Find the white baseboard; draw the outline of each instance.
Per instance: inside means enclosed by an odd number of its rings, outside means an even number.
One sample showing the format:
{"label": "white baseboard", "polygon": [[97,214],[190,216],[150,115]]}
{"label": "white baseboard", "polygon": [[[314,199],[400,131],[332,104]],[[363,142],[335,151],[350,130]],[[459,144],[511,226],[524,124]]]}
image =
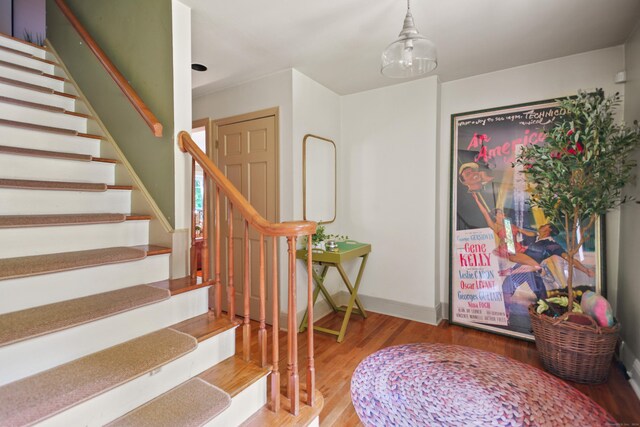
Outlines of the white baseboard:
{"label": "white baseboard", "polygon": [[440,307],[441,305],[441,319],[439,320],[445,319],[449,320],[449,303],[447,302],[441,302]]}
{"label": "white baseboard", "polygon": [[[359,295],[365,310],[405,319],[416,321],[427,324],[436,325],[442,320],[443,304],[439,304],[435,307],[429,307],[389,300],[381,298],[364,295]],[[331,313],[332,309],[324,299],[319,299],[314,308],[314,322]],[[335,302],[338,306],[347,305],[349,300],[349,293],[346,291],[340,291],[332,296]],[[280,313],[280,319],[281,329],[286,329],[287,321],[287,313]],[[307,307],[298,312],[298,328]]]}
{"label": "white baseboard", "polygon": [[[410,320],[433,325],[437,325],[441,317],[441,303],[434,307],[422,306],[375,297],[364,295],[358,295],[364,306],[365,310],[379,313]],[[344,290],[344,295],[349,295]]]}
{"label": "white baseboard", "polygon": [[640,399],[640,361],[630,348],[626,344],[623,340],[620,349],[620,354],[622,362],[624,365],[630,378],[629,377],[629,382],[638,398]]}

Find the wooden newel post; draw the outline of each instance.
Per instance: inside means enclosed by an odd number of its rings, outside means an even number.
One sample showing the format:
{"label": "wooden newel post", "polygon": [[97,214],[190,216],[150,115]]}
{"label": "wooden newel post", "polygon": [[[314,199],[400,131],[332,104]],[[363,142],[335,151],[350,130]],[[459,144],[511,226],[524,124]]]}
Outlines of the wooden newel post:
{"label": "wooden newel post", "polygon": [[289,379],[288,384],[288,397],[290,401],[290,412],[296,416],[299,412],[299,380],[297,354],[297,308],[296,299],[297,295],[296,282],[296,256],[295,252],[296,236],[287,236],[288,248],[288,269],[289,273],[288,288],[289,290],[288,299],[288,375]]}

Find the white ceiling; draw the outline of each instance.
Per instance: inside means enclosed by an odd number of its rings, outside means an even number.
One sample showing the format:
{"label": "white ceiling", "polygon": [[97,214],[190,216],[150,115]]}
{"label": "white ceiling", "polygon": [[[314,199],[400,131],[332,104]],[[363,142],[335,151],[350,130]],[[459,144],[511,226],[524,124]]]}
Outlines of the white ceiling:
{"label": "white ceiling", "polygon": [[[294,68],[335,92],[344,95],[398,83],[396,79],[384,78],[379,71],[380,55],[386,46],[398,37],[406,11],[406,0],[180,0],[192,8],[192,60],[210,68],[205,73],[193,72],[194,96],[215,91],[288,68]],[[640,0],[413,0],[411,6],[416,25],[421,33],[435,42],[438,50],[438,68],[432,73],[447,81],[620,44],[626,40],[640,18]]]}

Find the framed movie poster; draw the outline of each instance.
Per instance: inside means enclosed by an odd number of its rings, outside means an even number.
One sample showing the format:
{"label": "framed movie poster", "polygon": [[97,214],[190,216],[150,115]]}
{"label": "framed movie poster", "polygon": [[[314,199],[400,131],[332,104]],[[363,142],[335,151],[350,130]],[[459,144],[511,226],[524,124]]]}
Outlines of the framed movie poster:
{"label": "framed movie poster", "polygon": [[[527,144],[545,144],[546,133],[563,113],[554,100],[452,115],[452,141],[450,247],[450,322],[457,324],[531,340],[533,339],[527,308],[538,299],[551,297],[566,289],[567,270],[565,236],[547,221],[542,211],[531,207],[526,176],[513,163],[521,147]],[[600,220],[576,257],[577,262],[574,274],[574,290],[581,292],[592,290],[601,293],[604,270],[601,257],[602,222]]]}

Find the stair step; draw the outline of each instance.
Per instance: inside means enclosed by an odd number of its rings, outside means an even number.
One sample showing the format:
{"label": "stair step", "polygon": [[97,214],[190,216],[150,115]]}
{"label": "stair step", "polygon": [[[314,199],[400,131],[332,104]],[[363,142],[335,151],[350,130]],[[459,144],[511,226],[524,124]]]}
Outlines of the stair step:
{"label": "stair step", "polygon": [[233,398],[251,385],[271,372],[271,366],[263,368],[252,362],[247,362],[236,356],[232,356],[217,364],[199,375],[198,377],[220,388],[226,392]]}
{"label": "stair step", "polygon": [[94,158],[86,154],[81,154],[39,150],[9,146],[0,146],[0,177],[5,179],[30,180],[62,182],[77,182],[99,184],[114,185],[116,177],[116,161],[109,159]]}
{"label": "stair step", "polygon": [[167,299],[171,296],[168,291],[145,285],[136,286],[46,305],[0,315],[0,346],[6,345],[76,326]]}
{"label": "stair step", "polygon": [[125,221],[146,220],[151,220],[151,215],[129,215],[109,213],[99,213],[97,214],[71,214],[49,215],[10,215],[0,216],[0,228],[35,227],[40,227],[56,225],[58,226],[96,224],[105,223],[117,223]]}
{"label": "stair step", "polygon": [[48,90],[43,91],[39,90],[34,90],[28,86],[17,85],[14,80],[8,79],[0,79],[0,92],[5,96],[20,100],[58,107],[65,109],[67,111],[75,111],[77,105],[81,104],[80,100],[76,98],[72,98],[55,94]]}
{"label": "stair step", "polygon": [[[0,368],[0,386],[52,368],[56,366],[135,338],[203,314],[208,311],[208,287],[189,292],[130,310],[110,315],[106,317],[59,331],[43,335],[0,347]],[[235,332],[221,330],[218,335],[231,334],[230,342],[234,340]],[[212,361],[206,360],[210,363],[194,373],[198,373],[212,365]],[[143,401],[119,413],[122,414],[143,403]],[[157,258],[149,257],[142,262]],[[69,295],[70,298],[77,298],[77,295]],[[41,357],[44,353],[48,357]]]}
{"label": "stair step", "polygon": [[194,350],[198,344],[194,338],[182,333],[169,329],[164,329],[84,357],[68,363],[0,387],[0,417],[5,425],[22,425],[36,423],[157,369],[170,362]]}
{"label": "stair step", "polygon": [[105,139],[102,136],[84,133],[71,129],[60,128],[35,124],[16,121],[12,120],[0,119],[0,125],[12,127],[22,128],[37,131],[50,133],[57,134],[61,134],[69,136],[75,136],[92,139],[101,140]]}
{"label": "stair step", "polygon": [[214,282],[212,281],[203,282],[202,277],[197,277],[195,281],[192,280],[191,277],[182,277],[184,278],[170,279],[165,280],[148,284],[152,286],[170,291],[171,295],[176,295],[196,289],[204,287],[209,286]]}
{"label": "stair step", "polygon": [[33,189],[28,191],[17,190],[13,188],[0,188],[0,199],[5,203],[0,203],[0,215],[25,215],[48,214],[65,214],[71,212],[80,214],[91,213],[131,213],[131,189],[122,190],[110,186],[107,191],[62,191],[40,190]]}
{"label": "stair step", "polygon": [[198,427],[206,424],[231,405],[231,398],[228,394],[216,387],[198,378],[194,378],[184,383],[107,425],[109,427],[124,427],[128,426],[147,427]]}
{"label": "stair step", "polygon": [[[67,89],[74,90],[73,86],[68,86],[66,79],[57,77],[50,74],[32,72],[33,68],[15,65],[13,66],[7,66],[0,61],[0,78],[7,79],[21,83],[21,85],[31,85],[42,88],[51,90],[57,93],[66,93]],[[34,88],[30,88],[36,90],[40,91],[40,89]]]}
{"label": "stair step", "polygon": [[71,153],[34,149],[11,146],[0,146],[0,154],[21,155],[25,156],[38,157],[57,159],[81,161],[89,162],[93,160],[93,156],[86,154]]}
{"label": "stair step", "polygon": [[33,102],[6,96],[0,96],[0,102],[36,109],[56,113],[65,114],[87,119],[93,118],[90,115],[67,110],[61,107],[52,105]]}
{"label": "stair step", "polygon": [[119,190],[132,190],[133,186],[111,185],[95,183],[73,182],[45,181],[16,179],[10,179],[0,178],[0,188],[30,190],[48,190],[71,191],[104,192],[110,189]]}
{"label": "stair step", "polygon": [[0,59],[0,66],[10,68],[37,75],[45,77],[64,82],[69,81],[63,77],[57,76],[52,74],[46,73],[38,69],[27,66],[6,61]]}
{"label": "stair step", "polygon": [[12,279],[71,270],[108,264],[120,263],[137,260],[145,258],[147,254],[144,250],[132,247],[117,247],[113,248],[108,248],[40,255],[0,259],[0,280]]}
{"label": "stair step", "polygon": [[[215,317],[214,313],[210,311],[204,314],[190,318],[179,323],[172,325],[171,328],[181,332],[186,333],[194,337],[199,342],[203,341],[230,329],[234,328],[241,323],[229,320],[227,316]],[[150,284],[152,287],[154,284]]]}
{"label": "stair step", "polygon": [[3,46],[16,49],[24,53],[42,55],[46,55],[48,52],[47,48],[27,41],[10,35],[5,33],[0,32],[0,46]]}
{"label": "stair step", "polygon": [[0,46],[0,52],[5,52],[20,56],[45,63],[53,65],[58,65],[57,63],[51,60],[21,50],[6,46]]}
{"label": "stair step", "polygon": [[61,90],[63,85],[54,85],[54,88],[41,84],[37,84],[41,82],[29,82],[13,78],[6,76],[0,76],[0,82],[7,85],[14,86],[26,89],[37,92],[45,93],[68,98],[73,99],[77,99],[79,98],[75,95],[67,93]]}

